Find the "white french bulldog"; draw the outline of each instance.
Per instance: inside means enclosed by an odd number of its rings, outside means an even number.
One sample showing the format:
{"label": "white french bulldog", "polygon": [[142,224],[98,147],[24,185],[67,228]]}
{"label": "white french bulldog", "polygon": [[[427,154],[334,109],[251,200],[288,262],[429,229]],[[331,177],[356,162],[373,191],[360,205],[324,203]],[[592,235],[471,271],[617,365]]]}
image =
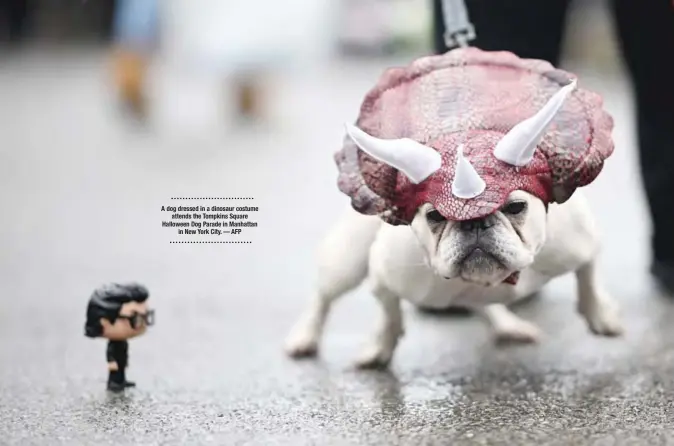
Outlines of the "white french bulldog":
{"label": "white french bulldog", "polygon": [[[361,367],[387,367],[404,330],[401,298],[426,309],[460,306],[474,309],[484,316],[499,339],[534,343],[540,336],[540,328],[510,312],[508,305],[538,292],[549,280],[573,272],[577,280],[577,308],[592,332],[598,335],[617,336],[623,332],[616,303],[603,288],[597,276],[596,261],[600,248],[597,230],[583,195],[578,191],[562,204],[551,203],[547,208],[542,200],[518,189],[510,194],[506,203],[495,212],[483,218],[465,221],[449,221],[429,203],[419,206],[411,225],[390,225],[377,216],[365,215],[349,209],[326,238],[318,259],[318,287],[312,300],[286,340],[285,351],[293,357],[317,355],[325,322],[333,302],[368,279],[373,294],[381,304],[383,317],[373,337],[357,363]],[[421,181],[438,168],[437,158],[427,148],[413,147],[408,139],[404,151],[399,140],[391,164],[410,177]],[[513,128],[505,140],[514,148],[524,140],[528,142],[531,154],[563,100],[562,93],[524,126]],[[484,184],[471,167],[462,167],[460,154],[456,169],[455,195],[476,196],[484,189]],[[389,141],[378,140],[347,126],[347,131],[361,149],[386,162]],[[511,149],[501,147],[498,156],[504,160],[523,158],[522,148],[514,157]],[[402,161],[401,153],[413,153],[414,161]],[[513,285],[506,280],[514,274],[520,275]]]}

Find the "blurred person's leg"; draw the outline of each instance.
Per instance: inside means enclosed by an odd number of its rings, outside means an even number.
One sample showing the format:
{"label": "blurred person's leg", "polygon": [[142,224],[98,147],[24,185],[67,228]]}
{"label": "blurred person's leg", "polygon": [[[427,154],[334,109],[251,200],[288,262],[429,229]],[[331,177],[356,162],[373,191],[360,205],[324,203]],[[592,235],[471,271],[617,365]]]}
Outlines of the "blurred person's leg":
{"label": "blurred person's leg", "polygon": [[236,108],[237,118],[246,121],[256,121],[262,118],[265,99],[261,81],[262,77],[260,73],[255,73],[250,70],[244,70],[236,76],[234,80],[234,86],[236,97]]}
{"label": "blurred person's leg", "polygon": [[146,105],[145,102],[144,87],[145,75],[147,68],[148,62],[146,58],[124,47],[117,47],[113,54],[113,58],[115,82],[122,100],[124,104],[129,106],[131,110],[140,115],[144,114]]}
{"label": "blurred person's leg", "polygon": [[[485,50],[494,51],[504,50],[513,52],[522,58],[534,58],[546,60],[554,65],[558,65],[569,0],[464,0],[470,20],[475,27],[477,38],[469,44]],[[433,0],[433,39],[435,52],[439,54],[446,52],[447,48],[444,42],[445,29],[442,10],[443,0]]]}
{"label": "blurred person's leg", "polygon": [[146,75],[156,43],[157,35],[158,9],[157,0],[117,0],[116,5],[115,17],[113,26],[114,34],[114,44],[113,59],[115,82],[122,100],[132,111],[141,116],[145,115],[146,107]]}
{"label": "blurred person's leg", "polygon": [[[487,51],[510,51],[521,57],[546,60],[555,65],[559,63],[562,42],[566,21],[569,0],[464,0],[467,10],[469,19],[475,27],[477,38],[469,44]],[[441,54],[447,51],[444,39],[445,27],[442,6],[443,0],[433,0],[433,41],[435,54]],[[451,307],[439,312],[460,313],[470,312],[459,308]],[[422,312],[435,313],[439,311],[430,309],[420,308]]]}
{"label": "blurred person's leg", "polygon": [[613,5],[618,33],[626,63],[633,80],[636,104],[638,140],[641,172],[652,220],[652,238],[653,272],[662,285],[674,294],[674,198],[674,101],[674,64],[669,60],[674,54],[674,6],[670,0],[635,1],[631,0],[614,0]]}
{"label": "blurred person's leg", "polygon": [[4,17],[7,28],[7,36],[12,43],[19,42],[24,37],[29,11],[27,0],[0,0],[1,12]]}

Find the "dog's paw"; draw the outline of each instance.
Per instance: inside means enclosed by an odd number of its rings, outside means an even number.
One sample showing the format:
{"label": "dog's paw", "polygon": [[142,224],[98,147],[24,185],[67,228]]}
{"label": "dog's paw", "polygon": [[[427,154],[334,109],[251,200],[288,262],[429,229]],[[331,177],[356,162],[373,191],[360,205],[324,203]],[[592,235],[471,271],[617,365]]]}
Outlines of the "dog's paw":
{"label": "dog's paw", "polygon": [[518,319],[512,319],[495,327],[494,328],[494,337],[496,343],[516,343],[527,344],[539,342],[542,335],[541,330],[534,324],[525,320],[517,318]]}
{"label": "dog's paw", "polygon": [[358,358],[355,363],[356,368],[361,369],[380,369],[387,368],[391,361],[393,354],[393,349],[382,344],[372,344],[366,348]]}
{"label": "dog's paw", "polygon": [[316,356],[318,352],[318,335],[313,331],[303,327],[299,327],[292,331],[285,341],[284,350],[287,355],[293,358],[312,357]]}
{"label": "dog's paw", "polygon": [[613,337],[622,335],[624,332],[624,328],[620,317],[617,310],[613,305],[607,304],[603,304],[595,307],[590,311],[586,311],[582,313],[586,320],[589,328],[595,335]]}

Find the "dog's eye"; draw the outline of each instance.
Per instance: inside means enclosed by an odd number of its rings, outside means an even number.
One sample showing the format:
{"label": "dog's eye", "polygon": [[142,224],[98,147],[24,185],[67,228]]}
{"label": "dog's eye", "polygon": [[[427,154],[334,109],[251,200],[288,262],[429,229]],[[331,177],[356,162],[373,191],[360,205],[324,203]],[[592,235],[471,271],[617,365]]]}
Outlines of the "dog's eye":
{"label": "dog's eye", "polygon": [[519,214],[525,210],[526,208],[526,203],[521,201],[517,202],[514,202],[510,203],[504,207],[502,208],[502,212],[506,213],[507,214],[515,215]]}
{"label": "dog's eye", "polygon": [[436,210],[432,210],[426,214],[428,220],[432,222],[437,223],[444,222],[445,218]]}

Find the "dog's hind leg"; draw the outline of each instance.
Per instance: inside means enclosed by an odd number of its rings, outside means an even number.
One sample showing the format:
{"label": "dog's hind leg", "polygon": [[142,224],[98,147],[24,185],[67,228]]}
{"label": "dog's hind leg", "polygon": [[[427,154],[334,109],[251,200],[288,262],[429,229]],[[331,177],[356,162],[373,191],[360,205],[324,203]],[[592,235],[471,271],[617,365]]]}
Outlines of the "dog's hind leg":
{"label": "dog's hind leg", "polygon": [[364,216],[350,209],[347,215],[339,220],[335,228],[331,231],[321,247],[318,258],[318,282],[315,294],[286,339],[285,352],[292,357],[313,356],[317,354],[324,327],[332,304],[338,298],[360,285],[367,275],[368,267],[369,251],[382,221],[377,216]]}
{"label": "dog's hind leg", "polygon": [[581,267],[576,271],[578,295],[578,303],[577,307],[578,311],[586,320],[589,327],[592,332],[598,335],[609,336],[617,336],[623,333],[623,329],[622,324],[618,315],[618,305],[608,293],[602,287],[598,280],[594,259]]}
{"label": "dog's hind leg", "polygon": [[503,304],[490,304],[478,311],[487,321],[493,330],[496,342],[535,343],[540,339],[541,335],[540,329],[534,324],[521,318],[514,313]]}

